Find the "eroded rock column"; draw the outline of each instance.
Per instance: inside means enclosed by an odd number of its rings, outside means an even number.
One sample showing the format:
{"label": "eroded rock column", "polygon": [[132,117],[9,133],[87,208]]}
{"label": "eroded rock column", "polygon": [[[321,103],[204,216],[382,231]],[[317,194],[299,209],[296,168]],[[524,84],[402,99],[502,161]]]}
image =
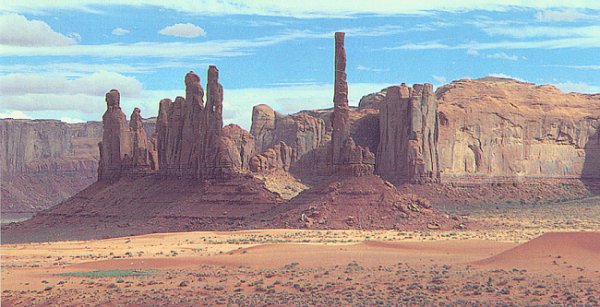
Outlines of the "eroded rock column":
{"label": "eroded rock column", "polygon": [[156,149],[153,144],[149,140],[145,132],[140,110],[139,108],[135,108],[131,115],[129,125],[131,134],[132,148],[132,175],[144,175],[156,169],[157,162],[156,159]]}
{"label": "eroded rock column", "polygon": [[98,172],[98,177],[99,181],[108,180],[118,180],[121,176],[122,172],[130,167],[132,163],[132,150],[130,129],[125,116],[120,107],[120,94],[118,90],[114,89],[106,94],[105,98],[107,105],[107,110],[104,114],[102,119],[103,125],[103,137],[101,142],[99,143],[100,157]]}
{"label": "eroded rock column", "polygon": [[332,139],[332,161],[335,173],[335,167],[341,164],[341,153],[345,143],[349,137],[349,117],[348,94],[348,87],[346,79],[346,54],[344,44],[345,33],[341,32],[335,32],[335,68],[334,91],[334,96],[333,100],[334,104],[334,109],[332,117],[332,124],[333,128]]}
{"label": "eroded rock column", "polygon": [[377,173],[393,181],[409,181],[415,183],[434,182],[439,180],[439,167],[437,145],[438,136],[437,109],[437,104],[431,84],[416,84],[411,88],[404,84],[388,88],[386,96],[380,105],[380,141],[376,159],[376,169]]}

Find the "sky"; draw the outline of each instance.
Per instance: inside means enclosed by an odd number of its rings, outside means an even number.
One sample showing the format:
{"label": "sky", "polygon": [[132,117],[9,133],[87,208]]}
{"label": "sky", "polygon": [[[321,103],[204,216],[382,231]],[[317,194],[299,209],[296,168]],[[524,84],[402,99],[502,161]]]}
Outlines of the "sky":
{"label": "sky", "polygon": [[300,110],[331,107],[333,95],[334,31],[346,31],[347,68],[350,104],[356,106],[362,96],[396,84],[431,83],[438,86],[463,78],[478,78],[491,75],[541,84],[553,84],[565,92],[600,93],[600,1],[588,0],[554,1],[493,0],[489,1],[459,0],[402,1],[394,0],[297,1],[277,0],[217,0],[175,1],[55,0],[50,1],[2,0],[0,4],[0,117],[47,119],[58,119],[69,122],[100,120],[106,108],[104,94],[114,87],[120,91],[123,111],[129,116],[134,107],[141,107],[144,118],[156,116],[160,99],[185,95],[184,76],[190,70],[196,71],[205,87],[207,65],[217,65],[224,90],[224,121],[250,128],[252,106],[265,102],[281,113],[292,113]]}

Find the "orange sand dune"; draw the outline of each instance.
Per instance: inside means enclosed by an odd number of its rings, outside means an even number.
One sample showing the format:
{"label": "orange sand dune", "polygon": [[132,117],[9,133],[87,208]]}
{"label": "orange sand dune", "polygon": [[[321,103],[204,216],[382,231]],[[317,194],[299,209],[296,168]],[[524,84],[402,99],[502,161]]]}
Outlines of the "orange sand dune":
{"label": "orange sand dune", "polygon": [[555,271],[569,269],[576,269],[580,272],[585,270],[592,271],[596,271],[600,270],[600,232],[556,232],[554,233],[547,233],[528,242],[489,258],[474,262],[474,264],[487,267],[502,268],[519,268],[537,271]]}
{"label": "orange sand dune", "polygon": [[507,243],[479,240],[457,241],[413,242],[392,243],[377,241],[369,241],[357,244],[343,245],[303,244],[267,244],[241,249],[226,253],[212,256],[162,258],[115,259],[83,263],[70,266],[69,270],[143,269],[154,269],[191,267],[205,265],[248,266],[259,268],[281,268],[290,263],[298,263],[298,267],[316,267],[340,264],[344,265],[354,260],[366,266],[391,265],[401,262],[410,263],[418,263],[434,261],[442,261],[446,263],[464,263],[496,254],[514,246],[514,243]]}

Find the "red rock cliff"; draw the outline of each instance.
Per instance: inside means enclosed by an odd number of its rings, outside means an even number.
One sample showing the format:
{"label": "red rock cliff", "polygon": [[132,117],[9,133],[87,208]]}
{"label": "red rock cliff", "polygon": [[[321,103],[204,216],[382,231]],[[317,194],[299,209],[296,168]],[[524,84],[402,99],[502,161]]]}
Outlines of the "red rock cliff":
{"label": "red rock cliff", "polygon": [[507,79],[489,77],[476,80],[462,79],[439,88],[436,92],[440,105],[438,114],[440,125],[439,149],[441,170],[447,180],[464,178],[509,177],[600,178],[600,141],[598,131],[600,124],[600,96],[572,93],[566,94],[551,85],[539,85]]}
{"label": "red rock cliff", "polygon": [[376,170],[378,174],[395,181],[407,181],[417,183],[439,181],[438,151],[437,147],[438,135],[437,112],[437,104],[431,84],[416,84],[411,88],[403,84],[387,88],[387,93],[379,104],[379,146],[377,152]]}

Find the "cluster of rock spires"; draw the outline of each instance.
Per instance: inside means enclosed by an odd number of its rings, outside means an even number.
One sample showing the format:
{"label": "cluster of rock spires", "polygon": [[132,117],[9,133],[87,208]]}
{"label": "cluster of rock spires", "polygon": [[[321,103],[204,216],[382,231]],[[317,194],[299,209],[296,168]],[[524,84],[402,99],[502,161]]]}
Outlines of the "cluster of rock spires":
{"label": "cluster of rock spires", "polygon": [[203,100],[204,91],[200,83],[200,78],[193,72],[189,72],[185,77],[186,97],[177,97],[173,103],[170,99],[163,99],[160,103],[159,114],[157,120],[157,136],[160,173],[166,176],[190,178],[223,178],[229,176],[232,172],[234,163],[228,153],[227,142],[223,133],[223,120],[222,116],[223,102],[223,89],[218,80],[218,69],[214,66],[210,66],[208,70],[206,101],[206,107]]}
{"label": "cluster of rock spires", "polygon": [[311,157],[303,163],[310,166],[304,172],[313,174],[326,175],[340,174],[357,176],[372,174],[375,168],[375,156],[368,147],[357,145],[351,136],[346,75],[346,55],[344,45],[344,33],[335,33],[335,73],[334,108],[330,121],[332,126],[330,140],[326,136],[325,120],[304,114],[283,117],[267,106],[259,105],[253,109],[253,125],[250,133],[235,125],[223,128],[222,110],[223,106],[223,89],[218,80],[218,69],[214,66],[209,67],[205,107],[203,99],[204,92],[197,74],[190,72],[185,76],[186,98],[178,97],[173,101],[166,99],[161,100],[156,125],[156,137],[146,141],[139,109],[134,110],[129,126],[120,107],[120,95],[116,89],[106,94],[107,110],[103,117],[104,133],[100,148],[99,180],[115,180],[125,176],[137,176],[157,171],[167,177],[202,179],[228,178],[235,174],[247,171],[266,172],[278,169],[289,170],[293,163],[304,157]]}
{"label": "cluster of rock spires", "polygon": [[98,144],[100,153],[100,157],[98,171],[98,179],[101,180],[111,181],[116,180],[124,176],[134,176],[143,175],[157,169],[155,144],[149,141],[143,128],[143,124],[139,109],[135,107],[128,125],[125,115],[120,106],[120,92],[114,89],[106,94],[107,111],[103,114],[103,134],[102,141]]}
{"label": "cluster of rock spires", "polygon": [[[513,113],[498,109],[506,92],[496,92],[486,82],[498,83],[503,80],[469,80],[468,86],[480,86],[483,93],[494,92],[472,101],[479,93],[466,86],[463,100],[462,81],[456,81],[434,92],[432,84],[414,84],[411,88],[403,83],[363,97],[358,109],[349,107],[346,74],[346,54],[344,46],[344,33],[338,32],[335,36],[335,65],[333,109],[302,112],[285,116],[262,104],[254,107],[250,133],[236,125],[222,126],[223,89],[218,80],[218,69],[213,66],[209,67],[206,97],[197,75],[191,72],[185,76],[186,96],[161,100],[154,137],[146,138],[138,108],[133,112],[129,126],[119,106],[119,94],[115,89],[106,95],[108,109],[103,117],[104,133],[100,148],[99,180],[109,180],[157,172],[167,177],[201,179],[227,178],[245,172],[266,173],[281,169],[299,176],[321,176],[338,175],[361,176],[375,173],[392,182],[428,183],[455,178],[465,178],[515,176],[589,178],[600,177],[600,162],[591,156],[600,156],[600,142],[598,138],[599,117],[578,115],[577,121],[561,118],[564,112],[559,102],[552,102],[559,111],[549,111],[548,107],[535,107],[563,94],[553,87],[546,90],[516,81],[507,83],[517,91],[529,91],[518,94],[528,100],[511,105]],[[597,98],[571,95],[569,99],[582,106]],[[537,118],[540,111],[547,115],[541,122]],[[438,105],[438,99],[456,102]],[[489,108],[469,106],[485,103]],[[538,101],[533,106],[529,100]]]}
{"label": "cluster of rock spires", "polygon": [[[28,230],[43,240],[79,237],[96,238],[103,234],[127,235],[153,232],[278,227],[401,229],[412,227],[423,229],[462,227],[461,222],[434,210],[418,196],[425,196],[438,204],[467,204],[466,198],[488,201],[487,196],[497,195],[497,201],[538,197],[578,197],[596,192],[600,176],[600,94],[592,95],[560,92],[557,88],[498,78],[459,80],[438,88],[434,94],[432,84],[398,85],[363,97],[358,108],[349,107],[343,32],[335,34],[335,83],[332,109],[307,111],[284,116],[265,105],[254,106],[250,133],[236,125],[223,126],[223,87],[219,84],[217,67],[209,67],[205,94],[198,76],[191,71],[185,77],[186,96],[161,100],[157,119],[142,119],[140,110],[135,108],[128,123],[120,106],[120,93],[112,89],[106,96],[107,110],[103,117],[97,182],[57,206],[42,212],[28,222],[10,228],[14,241]],[[11,120],[0,124],[2,175],[64,168],[59,158],[72,151],[67,140],[76,140],[55,123],[33,129],[22,127],[21,123]],[[73,148],[88,148],[98,140],[100,130],[88,127],[78,132],[81,137],[95,135]],[[87,167],[85,151],[72,150],[78,162],[66,168]],[[452,184],[432,187],[399,184],[405,182],[420,183],[439,182]],[[520,178],[533,179],[532,184],[521,188]],[[296,193],[285,199],[280,192],[287,189]],[[34,141],[14,145],[20,136]],[[56,134],[52,143],[42,132]],[[539,188],[537,179],[552,183]],[[3,200],[6,196],[6,181],[2,181]],[[403,191],[420,195],[409,198]],[[39,157],[52,157],[40,164]],[[464,182],[467,189],[454,189]],[[474,187],[481,182],[492,185]],[[59,237],[53,232],[61,228]],[[16,137],[9,134],[17,129]]]}
{"label": "cluster of rock spires", "polygon": [[99,180],[114,180],[124,177],[133,177],[157,172],[166,177],[201,179],[213,179],[226,178],[249,168],[250,158],[253,154],[254,146],[253,137],[246,131],[236,125],[223,126],[223,89],[218,80],[218,70],[214,65],[208,68],[207,101],[204,106],[204,91],[201,85],[199,76],[190,71],[185,77],[186,97],[177,97],[174,102],[167,98],[160,101],[155,138],[147,138],[144,130],[139,108],[135,108],[128,126],[120,105],[120,96],[118,90],[111,90],[106,96],[107,110],[103,117],[104,134],[100,146]]}
{"label": "cluster of rock spires", "polygon": [[[340,174],[358,176],[376,173],[396,181],[408,181],[416,183],[439,181],[439,172],[437,150],[437,102],[431,84],[415,84],[413,88],[404,85],[387,88],[388,95],[374,94],[372,98],[377,100],[379,132],[377,157],[366,144],[357,144],[351,134],[352,121],[350,117],[351,110],[348,104],[348,87],[346,79],[346,54],[344,46],[344,33],[338,32],[335,36],[335,56],[334,107],[327,120],[306,114],[283,116],[265,105],[254,106],[251,133],[255,136],[257,152],[261,154],[252,158],[251,170],[257,172],[268,171],[280,168],[288,171],[296,161],[299,166],[294,170],[298,173],[307,173],[321,175]],[[368,140],[377,136],[367,136]]]}

